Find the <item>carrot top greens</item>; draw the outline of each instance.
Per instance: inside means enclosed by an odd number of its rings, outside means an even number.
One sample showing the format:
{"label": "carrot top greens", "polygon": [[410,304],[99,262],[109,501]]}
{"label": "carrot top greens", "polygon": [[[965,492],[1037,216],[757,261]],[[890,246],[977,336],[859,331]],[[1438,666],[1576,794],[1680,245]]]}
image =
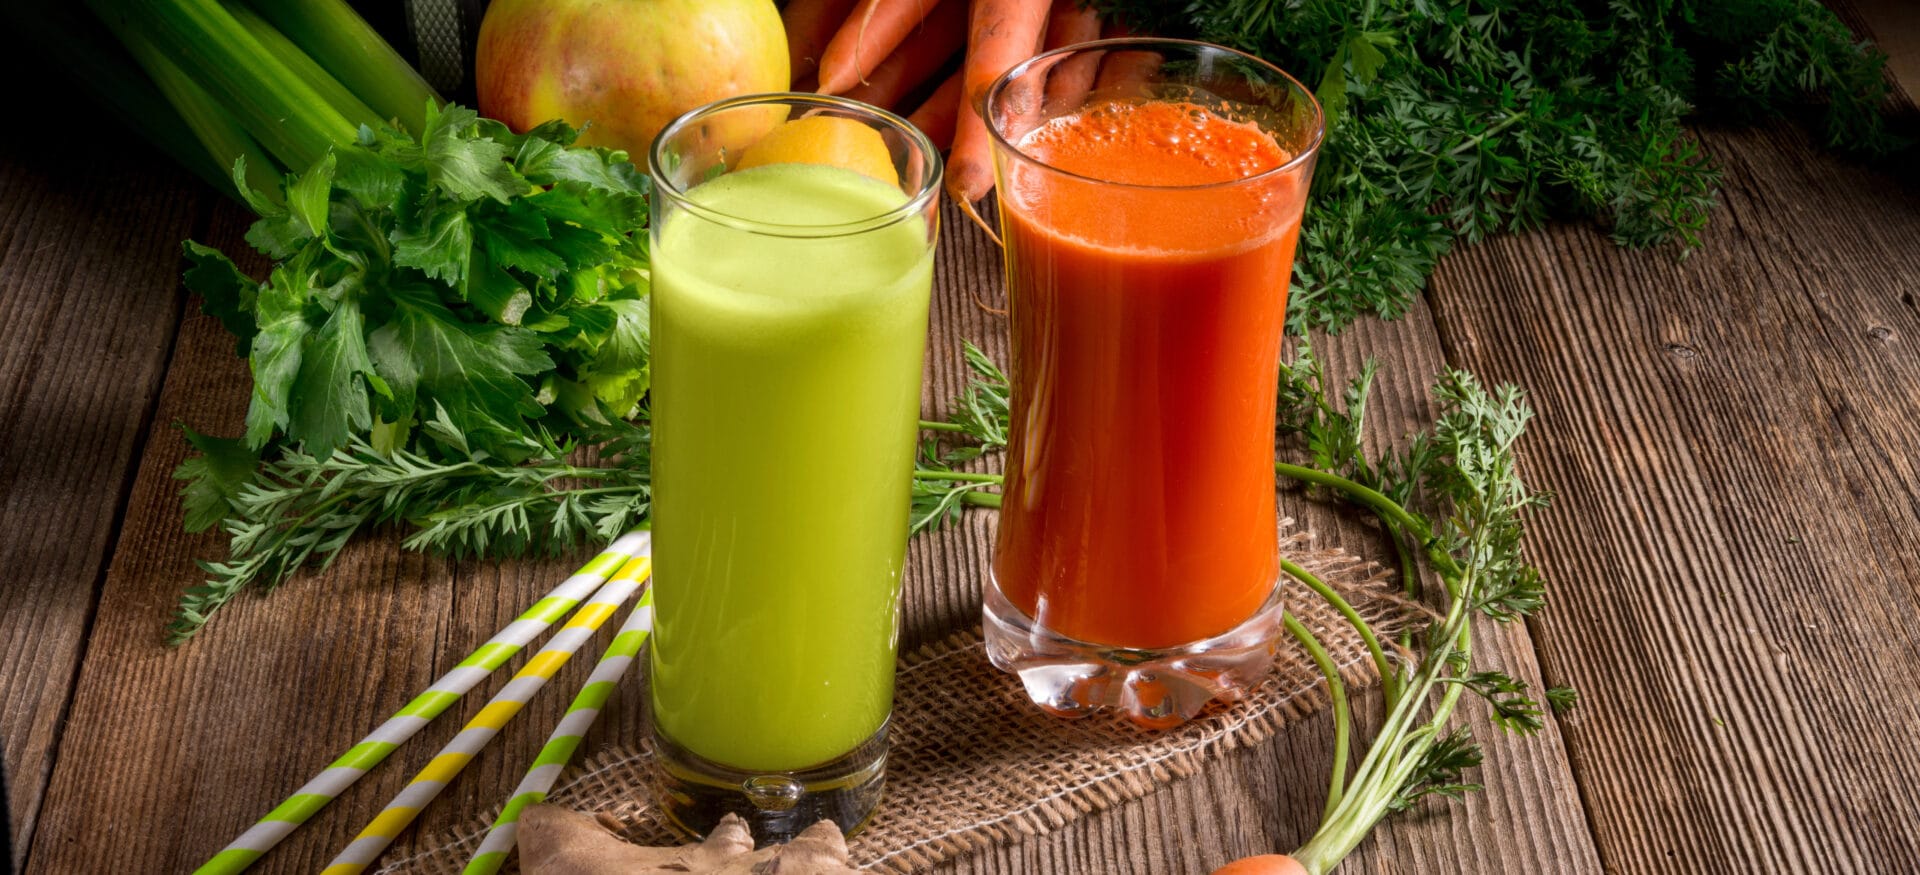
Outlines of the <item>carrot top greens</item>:
{"label": "carrot top greens", "polygon": [[[1473,693],[1488,705],[1493,723],[1506,731],[1529,735],[1543,729],[1543,711],[1521,679],[1475,666],[1472,650],[1472,620],[1478,614],[1505,623],[1538,611],[1545,603],[1545,581],[1522,553],[1527,518],[1548,503],[1549,495],[1531,490],[1520,474],[1516,446],[1533,414],[1521,391],[1508,384],[1488,390],[1469,372],[1446,369],[1430,389],[1439,414],[1432,427],[1409,436],[1400,452],[1368,458],[1363,443],[1367,396],[1375,370],[1370,362],[1333,400],[1324,371],[1304,342],[1296,359],[1282,368],[1279,422],[1308,453],[1312,467],[1278,462],[1278,473],[1369,511],[1378,518],[1398,554],[1408,595],[1421,596],[1424,575],[1438,579],[1444,616],[1418,637],[1418,659],[1396,660],[1375,649],[1388,714],[1350,778],[1345,773],[1350,727],[1337,674],[1328,674],[1336,701],[1336,763],[1322,826],[1293,856],[1311,873],[1328,872],[1355,847],[1381,818],[1432,795],[1456,798],[1479,787],[1463,778],[1465,770],[1480,764],[1482,752],[1465,727],[1452,727],[1451,719],[1462,693]],[[1288,629],[1325,669],[1330,668],[1320,643],[1297,622]],[[1549,705],[1565,709],[1578,700],[1572,690],[1556,687],[1545,694]],[[1337,603],[1338,596],[1295,568],[1293,576]],[[1371,640],[1364,621],[1349,619]]]}
{"label": "carrot top greens", "polygon": [[1856,39],[1833,13],[1815,0],[1402,0],[1267,2],[1259,0],[1094,0],[1093,5],[1142,32],[1196,37],[1258,54],[1313,86],[1330,120],[1303,226],[1289,315],[1293,329],[1345,327],[1361,314],[1401,315],[1455,241],[1538,227],[1551,218],[1594,220],[1623,246],[1698,245],[1718,188],[1718,170],[1682,124],[1708,114],[1741,123],[1805,109],[1830,147],[1881,155],[1906,146],[1886,125],[1884,55]]}

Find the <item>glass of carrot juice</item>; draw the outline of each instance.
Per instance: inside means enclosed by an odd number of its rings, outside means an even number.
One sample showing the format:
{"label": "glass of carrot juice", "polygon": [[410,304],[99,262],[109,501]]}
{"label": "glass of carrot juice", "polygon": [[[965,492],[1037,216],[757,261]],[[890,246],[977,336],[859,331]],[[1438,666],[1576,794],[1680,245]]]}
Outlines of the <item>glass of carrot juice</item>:
{"label": "glass of carrot juice", "polygon": [[1250,55],[1198,42],[1129,38],[1069,46],[1018,64],[988,89],[981,106],[992,135],[1011,324],[1012,427],[997,544],[984,605],[988,652],[995,665],[1020,677],[1030,698],[1048,712],[1071,717],[1111,708],[1150,728],[1177,725],[1215,699],[1237,699],[1267,676],[1282,620],[1273,460],[1276,379],[1294,251],[1324,119],[1311,93],[1282,71]]}
{"label": "glass of carrot juice", "polygon": [[940,158],[926,137],[898,116],[846,99],[794,93],[731,98],[692,111],[669,124],[653,143],[652,322],[654,617],[648,696],[658,800],[673,823],[704,835],[729,811],[745,817],[760,841],[784,841],[824,817],[852,833],[868,820],[881,794],[893,693],[898,618],[937,223]]}

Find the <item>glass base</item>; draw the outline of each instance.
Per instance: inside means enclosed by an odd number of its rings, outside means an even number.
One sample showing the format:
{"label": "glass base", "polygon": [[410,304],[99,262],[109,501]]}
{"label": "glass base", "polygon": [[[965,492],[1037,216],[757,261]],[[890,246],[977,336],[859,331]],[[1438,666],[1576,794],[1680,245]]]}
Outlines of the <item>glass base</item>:
{"label": "glass base", "polygon": [[672,825],[691,836],[704,838],[728,812],[747,820],[757,847],[788,841],[822,819],[833,820],[848,837],[864,827],[876,809],[881,796],[887,753],[887,723],[881,728],[847,754],[806,769],[794,771],[746,771],[707,760],[685,749],[654,727],[652,731],[654,781],[657,798]]}
{"label": "glass base", "polygon": [[1030,699],[1049,714],[1071,718],[1085,717],[1103,709],[1117,710],[1137,725],[1153,729],[1172,728],[1192,718],[1214,699],[1236,700],[1257,687],[1273,668],[1276,640],[1281,633],[1284,613],[1279,585],[1264,604],[1235,629],[1203,641],[1152,650],[1129,649],[1077,641],[1047,629],[1013,605],[990,576],[984,596],[984,638],[989,659],[999,669],[1019,676]]}

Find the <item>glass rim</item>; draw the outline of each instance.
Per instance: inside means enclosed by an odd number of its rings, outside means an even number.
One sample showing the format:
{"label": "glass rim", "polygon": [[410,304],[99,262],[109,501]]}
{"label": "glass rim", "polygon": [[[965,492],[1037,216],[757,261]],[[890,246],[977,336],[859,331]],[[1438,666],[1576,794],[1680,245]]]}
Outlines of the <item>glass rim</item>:
{"label": "glass rim", "polygon": [[[1044,52],[1017,64],[995,79],[983,94],[978,110],[994,145],[1019,159],[1049,172],[1073,179],[1108,186],[1151,191],[1201,191],[1243,185],[1294,171],[1313,159],[1324,142],[1326,134],[1325,112],[1312,91],[1276,65],[1252,54],[1228,47],[1198,40],[1154,37],[1124,37],[1076,43]],[[1304,97],[1312,108],[1315,122],[1313,135],[1306,147],[1281,164],[1253,175],[1219,182],[1184,185],[1159,185],[1123,182],[1089,176],[1062,169],[1026,153],[1008,139],[993,121],[989,109],[1014,81],[1042,61],[1087,52],[1156,46],[1180,48],[1186,50],[1213,50],[1243,58],[1278,75],[1294,92]]]}
{"label": "glass rim", "polygon": [[[713,101],[682,113],[663,127],[648,147],[647,168],[654,190],[672,198],[676,207],[723,226],[756,234],[790,238],[823,239],[876,231],[923,212],[939,191],[945,168],[939,151],[928,136],[904,118],[882,108],[843,97],[805,92],[783,91],[739,95]],[[903,133],[926,160],[929,170],[918,191],[911,192],[906,203],[882,213],[849,222],[828,224],[789,224],[761,221],[733,215],[696,202],[662,170],[662,151],[669,138],[700,120],[725,111],[756,105],[783,105],[842,110],[870,116]],[[650,226],[659,215],[648,216]]]}

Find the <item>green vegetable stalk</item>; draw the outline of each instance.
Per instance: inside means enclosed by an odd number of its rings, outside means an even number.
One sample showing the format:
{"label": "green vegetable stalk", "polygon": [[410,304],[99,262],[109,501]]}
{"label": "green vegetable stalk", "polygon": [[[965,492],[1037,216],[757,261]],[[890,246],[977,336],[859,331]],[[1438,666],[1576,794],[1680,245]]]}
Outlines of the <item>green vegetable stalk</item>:
{"label": "green vegetable stalk", "polygon": [[[126,47],[147,73],[166,101],[179,113],[207,156],[232,155],[243,162],[245,182],[266,192],[271,199],[279,200],[277,165],[226,109],[140,33],[130,33]],[[238,190],[230,177],[219,177],[223,189],[237,195]]]}
{"label": "green vegetable stalk", "polygon": [[[333,145],[353,142],[357,126],[326,100],[321,91],[281,61],[218,0],[155,0],[151,2],[116,2],[112,0],[89,0],[89,8],[126,44],[145,39],[207,91],[221,96],[232,115],[286,168],[308,168]],[[215,157],[222,166],[230,166],[231,158]]]}
{"label": "green vegetable stalk", "polygon": [[404,130],[421,131],[425,123],[424,108],[429,101],[441,101],[421,75],[364,21],[344,0],[249,0],[255,10],[368,106],[383,120],[397,120]]}
{"label": "green vegetable stalk", "polygon": [[250,7],[235,5],[228,8],[228,12],[265,48],[272,57],[321,95],[329,105],[356,126],[378,126],[383,118],[286,36]]}
{"label": "green vegetable stalk", "polygon": [[92,17],[54,4],[26,3],[0,13],[36,46],[58,46],[57,62],[100,102],[116,111],[138,132],[228,194],[240,194],[228,182],[236,160],[245,160],[249,186],[277,199],[277,179],[288,169],[307,168],[334,147],[355,141],[360,127],[378,128],[395,121],[407,132],[422,131],[427,104],[440,102],[420,76],[341,0],[150,0],[87,0]]}

